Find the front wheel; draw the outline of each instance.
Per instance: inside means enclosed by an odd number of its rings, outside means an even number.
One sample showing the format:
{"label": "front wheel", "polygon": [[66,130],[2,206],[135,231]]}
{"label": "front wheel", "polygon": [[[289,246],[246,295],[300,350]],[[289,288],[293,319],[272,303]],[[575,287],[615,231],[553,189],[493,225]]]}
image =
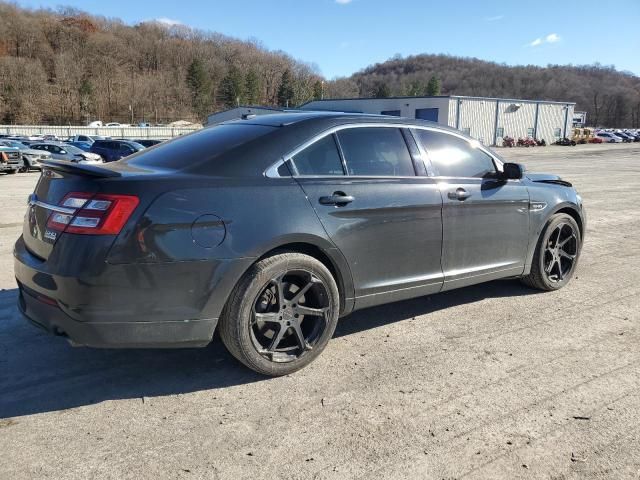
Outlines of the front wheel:
{"label": "front wheel", "polygon": [[558,290],[567,284],[575,272],[581,248],[581,234],[577,222],[568,214],[556,214],[551,217],[539,238],[533,258],[530,274],[522,278],[523,283],[533,288],[547,291]]}
{"label": "front wheel", "polygon": [[220,320],[219,332],[223,342],[232,355],[248,367],[259,373],[272,376],[287,375],[306,366],[320,354],[334,333],[338,318],[340,301],[336,282],[327,268],[315,258],[298,253],[280,253],[262,260],[253,265],[240,281],[226,305]]}

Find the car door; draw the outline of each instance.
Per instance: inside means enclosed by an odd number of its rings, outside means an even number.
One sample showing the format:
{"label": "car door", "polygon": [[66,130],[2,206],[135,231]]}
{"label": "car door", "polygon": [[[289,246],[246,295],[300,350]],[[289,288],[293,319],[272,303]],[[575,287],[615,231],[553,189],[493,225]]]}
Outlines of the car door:
{"label": "car door", "polygon": [[500,180],[498,173],[499,163],[476,141],[471,141],[463,136],[433,129],[414,129],[413,133],[426,153],[443,196],[443,239],[442,262],[444,274],[444,290],[498,278],[522,274],[524,267],[529,238],[529,191],[520,180]]}
{"label": "car door", "polygon": [[407,138],[401,129],[381,126],[356,127],[352,126],[327,135],[298,150],[290,158],[291,167],[329,236],[346,258],[350,266],[354,283],[357,308],[433,293],[440,290],[443,278],[440,260],[442,236],[441,213],[442,199],[435,181],[428,177],[415,143],[407,144]]}

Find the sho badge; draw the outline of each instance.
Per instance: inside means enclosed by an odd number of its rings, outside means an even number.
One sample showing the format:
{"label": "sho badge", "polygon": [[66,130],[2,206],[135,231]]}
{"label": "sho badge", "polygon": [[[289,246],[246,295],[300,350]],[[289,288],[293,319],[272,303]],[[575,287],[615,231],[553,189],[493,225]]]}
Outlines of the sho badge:
{"label": "sho badge", "polygon": [[57,237],[57,232],[48,230],[46,230],[44,234],[44,238],[48,240],[55,241]]}

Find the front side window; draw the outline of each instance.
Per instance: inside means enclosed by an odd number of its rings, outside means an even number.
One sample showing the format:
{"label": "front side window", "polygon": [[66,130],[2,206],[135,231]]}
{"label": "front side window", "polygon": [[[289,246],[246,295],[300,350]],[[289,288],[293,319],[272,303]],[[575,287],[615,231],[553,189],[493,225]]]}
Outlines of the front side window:
{"label": "front side window", "polygon": [[339,131],[337,135],[344,155],[349,175],[364,176],[415,176],[412,160],[400,129],[392,128],[362,127],[364,128],[351,128]]}
{"label": "front side window", "polygon": [[294,156],[292,160],[298,175],[325,176],[344,175],[341,159],[333,135],[328,135],[311,145]]}
{"label": "front side window", "polygon": [[413,130],[421,143],[439,176],[470,178],[481,178],[496,171],[492,158],[477,146],[465,139],[445,133],[427,130]]}

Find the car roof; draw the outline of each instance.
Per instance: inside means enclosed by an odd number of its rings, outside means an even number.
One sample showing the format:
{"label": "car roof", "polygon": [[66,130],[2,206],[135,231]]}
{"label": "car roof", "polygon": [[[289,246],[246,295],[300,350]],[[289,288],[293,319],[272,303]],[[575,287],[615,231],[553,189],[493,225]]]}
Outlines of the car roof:
{"label": "car roof", "polygon": [[[396,124],[422,126],[427,126],[463,135],[461,131],[439,123],[417,119],[384,115],[326,111],[300,111],[254,116],[250,118],[231,120],[222,123],[219,125],[255,125],[275,127],[304,126],[310,129],[335,126],[335,125],[365,123]],[[214,125],[207,128],[216,128]]]}

